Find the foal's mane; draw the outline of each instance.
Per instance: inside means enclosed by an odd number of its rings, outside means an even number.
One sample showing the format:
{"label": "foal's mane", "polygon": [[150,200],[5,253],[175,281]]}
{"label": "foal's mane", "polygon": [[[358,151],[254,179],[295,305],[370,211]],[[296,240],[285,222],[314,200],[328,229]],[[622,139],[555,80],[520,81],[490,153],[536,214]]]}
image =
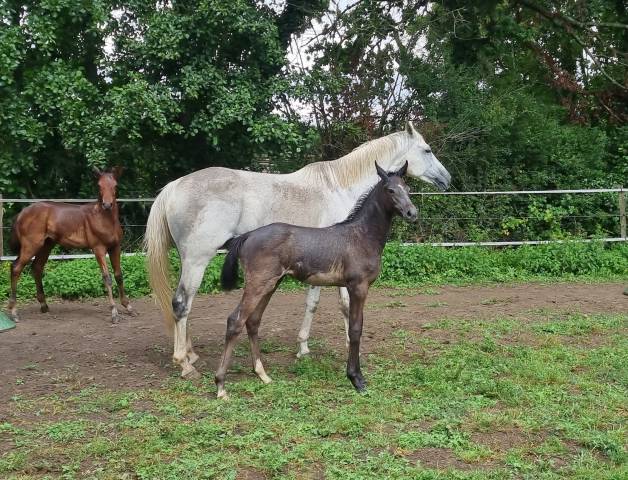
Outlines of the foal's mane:
{"label": "foal's mane", "polygon": [[340,186],[349,187],[372,172],[374,161],[382,163],[382,159],[393,154],[402,143],[407,135],[405,131],[393,133],[383,137],[369,141],[357,147],[346,155],[336,160],[316,162],[305,166],[300,170],[311,183],[322,183],[332,187]]}
{"label": "foal's mane", "polygon": [[335,224],[335,225],[339,225],[348,223],[354,220],[372,195],[379,186],[384,182],[381,180],[376,183],[376,184],[366,191],[359,197],[354,206],[346,218],[342,221]]}

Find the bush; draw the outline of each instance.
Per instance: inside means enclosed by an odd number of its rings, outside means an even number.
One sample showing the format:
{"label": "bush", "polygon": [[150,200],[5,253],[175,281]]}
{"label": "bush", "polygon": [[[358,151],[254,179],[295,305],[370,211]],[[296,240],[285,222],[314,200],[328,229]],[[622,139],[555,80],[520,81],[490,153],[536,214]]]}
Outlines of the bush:
{"label": "bush", "polygon": [[[378,280],[379,285],[411,287],[428,284],[544,280],[596,279],[601,280],[624,278],[628,275],[628,244],[578,243],[570,243],[498,248],[474,247],[446,248],[423,245],[404,246],[398,243],[390,243],[386,246],[382,262],[382,271]],[[44,287],[48,296],[67,298],[98,297],[105,295],[101,275],[96,262],[92,258],[63,261],[49,261],[44,279]],[[143,255],[122,258],[122,266],[127,294],[133,297],[143,296],[150,293]],[[220,291],[220,272],[224,256],[217,256],[206,269],[199,293],[215,293]],[[35,285],[27,268],[21,277],[18,292],[20,299],[35,299]],[[9,262],[2,262],[0,270],[0,292],[7,297],[10,289],[9,276]],[[174,250],[170,257],[173,270],[173,286],[178,276],[180,262]],[[283,283],[281,288],[294,288],[299,283],[291,280]]]}

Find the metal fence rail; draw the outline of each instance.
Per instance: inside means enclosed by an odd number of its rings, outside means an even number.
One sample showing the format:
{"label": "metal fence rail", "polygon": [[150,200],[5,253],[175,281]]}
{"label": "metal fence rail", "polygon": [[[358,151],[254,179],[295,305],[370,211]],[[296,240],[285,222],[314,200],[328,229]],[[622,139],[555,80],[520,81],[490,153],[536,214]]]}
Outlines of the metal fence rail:
{"label": "metal fence rail", "polygon": [[[618,217],[620,225],[620,236],[595,239],[583,239],[569,240],[576,242],[589,242],[593,241],[612,242],[619,242],[628,241],[626,230],[626,188],[622,187],[614,188],[582,189],[534,190],[500,191],[471,191],[459,192],[455,191],[439,192],[411,192],[410,195],[423,197],[438,196],[475,196],[479,197],[513,195],[542,195],[565,194],[585,194],[618,193],[618,214],[597,214],[598,217]],[[76,203],[87,203],[96,201],[96,199],[81,199],[73,198],[49,199],[3,198],[0,193],[0,260],[13,260],[16,256],[2,256],[3,250],[3,231],[11,228],[2,224],[4,207],[4,203],[34,203],[42,201]],[[486,246],[496,247],[505,246],[534,245],[557,243],[564,243],[564,240],[524,240],[520,241],[441,242],[428,242],[424,244],[440,247]],[[51,255],[49,259],[58,260],[85,258],[92,258],[94,254],[63,254],[61,255]],[[119,198],[118,203],[151,203],[156,199],[150,196],[143,198]],[[448,217],[425,217],[424,220],[444,220]],[[141,224],[126,224],[122,227],[146,227]],[[572,215],[564,218],[586,218],[590,216]],[[142,253],[133,252],[122,254],[126,256],[142,255]],[[470,217],[456,217],[457,220],[475,220]],[[482,217],[492,219],[497,219],[502,217]],[[402,245],[413,245],[414,243],[407,242]],[[524,216],[520,218],[532,218]]]}

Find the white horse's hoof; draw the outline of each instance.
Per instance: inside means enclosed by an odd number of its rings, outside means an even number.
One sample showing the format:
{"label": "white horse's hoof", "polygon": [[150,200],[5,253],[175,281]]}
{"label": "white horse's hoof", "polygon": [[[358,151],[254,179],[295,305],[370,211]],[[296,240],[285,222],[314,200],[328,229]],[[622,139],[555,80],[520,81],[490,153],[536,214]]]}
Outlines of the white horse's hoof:
{"label": "white horse's hoof", "polygon": [[187,357],[190,364],[194,364],[199,358],[199,356],[194,352],[192,352],[187,354]]}
{"label": "white horse's hoof", "polygon": [[296,354],[297,358],[301,358],[305,356],[310,354],[310,351],[307,345],[303,346],[302,343],[299,348],[299,352]]}
{"label": "white horse's hoof", "polygon": [[190,364],[190,367],[181,372],[181,377],[187,380],[196,380],[201,378],[201,374],[193,367]]}

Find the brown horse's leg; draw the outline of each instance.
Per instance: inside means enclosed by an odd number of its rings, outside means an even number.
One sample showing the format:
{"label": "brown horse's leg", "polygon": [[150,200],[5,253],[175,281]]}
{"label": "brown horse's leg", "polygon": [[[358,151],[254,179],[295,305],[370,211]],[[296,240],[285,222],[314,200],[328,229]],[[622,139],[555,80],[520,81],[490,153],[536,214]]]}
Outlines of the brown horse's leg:
{"label": "brown horse's leg", "polygon": [[118,287],[120,298],[121,303],[126,309],[129,314],[135,316],[136,312],[132,308],[130,304],[129,299],[126,297],[124,287],[120,261],[121,253],[121,248],[119,244],[113,248],[109,250],[109,256],[112,267],[114,272],[114,276]]}
{"label": "brown horse's leg", "polygon": [[11,293],[9,299],[8,306],[11,318],[16,322],[19,322],[19,316],[17,310],[17,303],[16,299],[17,285],[20,276],[24,268],[29,262],[37,250],[38,249],[24,241],[22,241],[20,253],[17,258],[13,262],[11,266]]}
{"label": "brown horse's leg", "polygon": [[368,291],[368,283],[363,283],[348,287],[350,299],[349,306],[349,352],[347,364],[347,376],[350,380],[356,389],[360,392],[364,391],[366,387],[366,383],[361,373],[359,353],[363,322],[363,308]]}
{"label": "brown horse's leg", "polygon": [[105,247],[101,246],[98,246],[93,248],[94,253],[97,261],[101,269],[102,274],[103,282],[106,288],[110,304],[111,309],[111,313],[112,323],[118,323],[119,319],[117,309],[113,298],[112,289],[112,282],[108,267],[106,263],[105,253],[106,251]]}
{"label": "brown horse's leg", "polygon": [[255,310],[246,321],[246,328],[250,343],[251,357],[254,371],[259,377],[263,383],[267,384],[271,382],[271,378],[266,373],[261,360],[258,331],[262,316],[275,290],[274,288],[270,293],[266,294],[259,302]]}
{"label": "brown horse's leg", "polygon": [[44,268],[54,244],[54,243],[48,239],[37,253],[32,264],[32,273],[35,281],[37,294],[37,299],[40,304],[40,312],[45,313],[49,311],[45,298],[42,280]]}
{"label": "brown horse's leg", "polygon": [[247,283],[245,287],[242,299],[235,311],[228,317],[227,328],[225,339],[225,346],[220,364],[215,376],[215,382],[217,386],[217,397],[226,399],[227,395],[224,385],[226,373],[229,366],[233,350],[236,344],[238,335],[239,335],[248,319],[256,310],[263,298],[274,291],[279,278],[275,278],[268,281],[263,281],[261,285],[253,285],[254,282],[247,279]]}

